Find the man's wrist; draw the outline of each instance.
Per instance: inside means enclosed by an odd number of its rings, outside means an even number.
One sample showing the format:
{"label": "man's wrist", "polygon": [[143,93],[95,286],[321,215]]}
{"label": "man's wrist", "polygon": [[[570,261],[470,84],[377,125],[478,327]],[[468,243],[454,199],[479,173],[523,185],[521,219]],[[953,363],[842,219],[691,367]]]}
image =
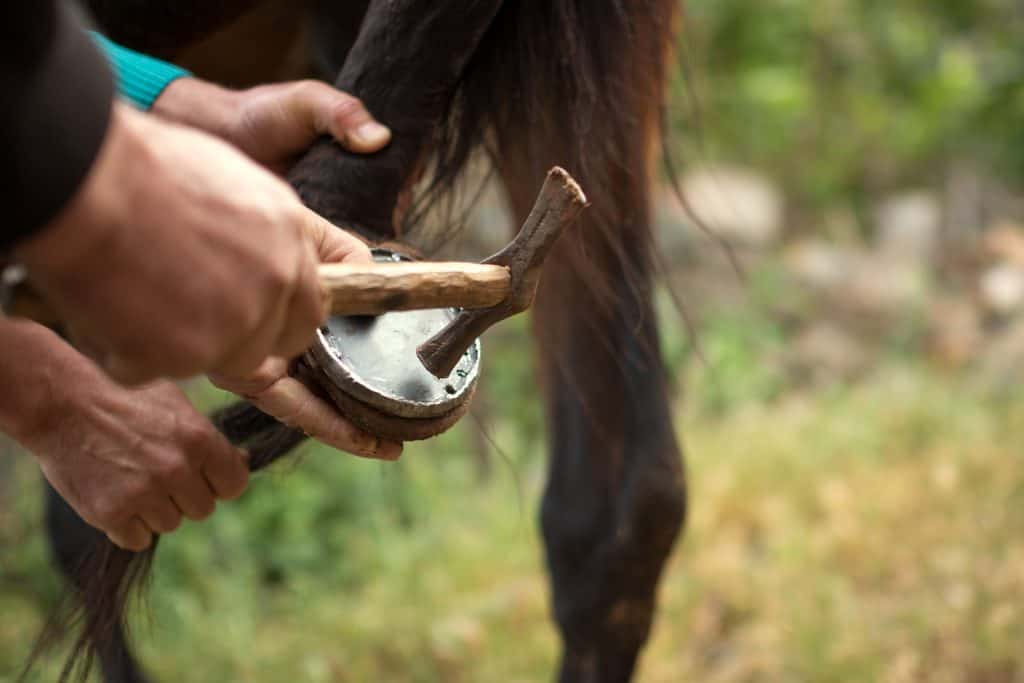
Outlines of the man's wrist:
{"label": "man's wrist", "polygon": [[16,391],[0,392],[0,430],[25,445],[35,436],[50,428],[55,411],[60,411],[59,398],[56,393],[60,368],[67,360],[61,358],[62,345],[68,354],[78,354],[49,329],[31,321],[13,319],[0,319],[0,346],[5,350],[0,359],[0,386],[17,387]]}
{"label": "man's wrist", "polygon": [[151,113],[167,121],[196,128],[222,139],[233,142],[232,137],[237,115],[239,93],[193,77],[184,77],[176,80],[168,85],[152,105]]}

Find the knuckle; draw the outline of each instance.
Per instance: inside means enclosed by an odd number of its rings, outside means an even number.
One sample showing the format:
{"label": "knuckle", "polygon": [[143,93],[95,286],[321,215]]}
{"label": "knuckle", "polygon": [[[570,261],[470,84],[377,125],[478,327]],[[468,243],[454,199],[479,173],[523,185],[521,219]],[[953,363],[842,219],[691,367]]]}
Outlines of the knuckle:
{"label": "knuckle", "polygon": [[331,106],[331,116],[336,120],[346,123],[359,122],[368,117],[368,113],[361,99],[342,93]]}
{"label": "knuckle", "polygon": [[179,422],[180,441],[184,447],[183,452],[186,459],[191,463],[201,462],[211,447],[213,436],[213,429],[210,423],[196,419],[190,419]]}
{"label": "knuckle", "polygon": [[267,276],[269,285],[278,290],[289,288],[294,282],[296,278],[295,269],[291,263],[282,259],[275,259],[271,264],[268,270]]}
{"label": "knuckle", "polygon": [[192,474],[193,470],[187,458],[182,454],[177,454],[175,457],[164,460],[159,466],[156,471],[156,478],[165,485],[172,485],[180,483],[190,478]]}
{"label": "knuckle", "polygon": [[293,199],[297,196],[289,185],[272,177],[267,179],[262,188],[263,196],[260,201],[251,208],[252,214],[249,224],[256,226],[264,238],[279,234],[282,224],[286,222],[281,219],[288,217],[281,214],[293,209]]}
{"label": "knuckle", "polygon": [[297,97],[301,99],[317,96],[326,86],[322,82],[312,79],[303,79],[296,82],[293,87],[293,94]]}
{"label": "knuckle", "polygon": [[292,207],[301,206],[302,204],[299,194],[291,185],[271,176],[271,184],[275,189],[270,191],[276,192],[277,200],[282,204]]}
{"label": "knuckle", "polygon": [[117,517],[122,518],[132,516],[155,494],[163,488],[155,473],[151,472],[149,476],[125,487],[123,495],[117,503]]}
{"label": "knuckle", "polygon": [[[263,289],[263,293],[270,292],[277,293],[291,285],[295,278],[296,264],[294,243],[298,238],[279,240],[273,253],[269,253],[259,266],[259,273],[253,277]],[[263,318],[259,314],[256,319]]]}
{"label": "knuckle", "polygon": [[305,431],[308,431],[316,437],[319,430],[311,428],[315,425],[305,424],[309,421],[303,418],[313,412],[312,404],[314,400],[312,396],[304,394],[282,406],[274,412],[274,418],[285,425],[292,428],[301,428]]}
{"label": "knuckle", "polygon": [[306,210],[300,200],[287,194],[282,194],[282,203],[281,210],[283,214],[277,222],[286,229],[279,234],[293,250],[305,238]]}

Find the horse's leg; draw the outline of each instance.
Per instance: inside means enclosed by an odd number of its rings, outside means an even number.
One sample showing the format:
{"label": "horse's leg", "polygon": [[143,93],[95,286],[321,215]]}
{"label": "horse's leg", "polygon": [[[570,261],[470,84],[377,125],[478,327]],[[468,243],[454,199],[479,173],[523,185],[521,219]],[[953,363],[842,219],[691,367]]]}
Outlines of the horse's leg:
{"label": "horse's leg", "polygon": [[[533,45],[537,52],[565,37],[576,56],[571,69],[546,71],[543,61],[528,63],[518,78],[539,80],[531,109],[511,109],[498,122],[496,159],[516,218],[525,219],[545,170],[555,164],[567,166],[592,202],[549,257],[532,314],[548,408],[550,464],[540,517],[552,587],[554,612],[564,644],[559,680],[568,683],[619,683],[630,679],[652,623],[660,574],[685,518],[686,500],[682,462],[672,423],[666,374],[660,353],[653,304],[653,250],[650,207],[672,24],[671,2],[630,5],[624,16],[601,4],[579,3],[576,17],[558,13],[568,6],[524,5],[519,19],[541,35]],[[509,44],[531,39],[520,33]],[[496,87],[512,89],[508,81]]]}
{"label": "horse's leg", "polygon": [[[364,16],[357,40],[347,54],[335,86],[360,98],[374,116],[393,130],[391,145],[369,158],[347,152],[331,141],[320,141],[288,175],[305,203],[335,223],[354,228],[373,240],[393,238],[397,230],[395,212],[401,194],[408,190],[449,108],[454,93],[465,68],[503,0],[477,0],[471,3],[440,3],[433,0],[371,0]],[[347,16],[353,11],[342,3],[322,0],[317,5],[317,25],[329,21],[332,16]]]}
{"label": "horse's leg", "polygon": [[[50,485],[45,483],[45,516],[47,537],[54,560],[67,581],[77,585],[82,579],[79,570],[104,538],[103,534],[82,520],[78,515]],[[118,624],[112,638],[99,652],[100,666],[105,683],[144,683],[148,680],[129,648],[122,623]]]}
{"label": "horse's leg", "polygon": [[[651,300],[650,274],[637,263],[629,274],[600,260],[601,246],[591,240],[600,234],[585,215],[572,237],[586,241],[585,249],[596,256],[589,268],[578,268],[577,256],[568,253],[581,245],[566,242],[550,257],[534,310],[534,325],[547,396],[550,449],[548,480],[541,507],[541,522],[552,586],[555,615],[565,643],[560,679],[567,683],[628,681],[647,636],[655,609],[656,589],[661,570],[684,519],[686,498],[680,453],[675,440]],[[516,176],[508,184],[517,216],[524,217],[537,182]],[[596,283],[623,283],[612,303],[593,299]],[[635,196],[635,220],[646,220],[645,196]],[[597,204],[607,200],[590,196]]]}
{"label": "horse's leg", "polygon": [[[629,680],[653,619],[659,576],[684,519],[686,499],[680,452],[676,444],[652,306],[650,274],[637,263],[629,274],[601,259],[602,246],[592,242],[600,234],[586,213],[571,236],[585,245],[562,242],[548,260],[534,310],[534,327],[548,404],[550,462],[541,511],[541,523],[552,587],[554,613],[564,641],[560,680],[565,683],[618,682]],[[524,218],[536,189],[536,174],[505,176],[515,214]],[[623,283],[612,303],[595,300],[594,288],[612,282]],[[635,196],[634,220],[646,220],[646,196]],[[582,247],[596,258],[587,268],[580,268],[576,251]],[[591,195],[596,204],[608,199]]]}

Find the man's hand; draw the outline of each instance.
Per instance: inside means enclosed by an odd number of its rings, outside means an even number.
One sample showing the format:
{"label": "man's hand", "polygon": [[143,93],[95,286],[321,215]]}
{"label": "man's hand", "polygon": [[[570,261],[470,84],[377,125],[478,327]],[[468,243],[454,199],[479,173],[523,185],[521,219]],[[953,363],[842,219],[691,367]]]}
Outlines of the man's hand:
{"label": "man's hand", "polygon": [[27,321],[0,320],[0,344],[5,349],[0,361],[0,384],[21,388],[0,399],[0,426],[36,456],[46,478],[84,520],[107,534],[116,545],[138,552],[151,544],[153,534],[175,531],[184,517],[202,521],[214,511],[216,499],[234,499],[246,488],[248,473],[243,453],[229,444],[190,404],[182,392],[171,382],[160,381],[138,389],[126,389],[111,381],[98,367],[45,328]]}
{"label": "man's hand", "polygon": [[[153,105],[153,113],[166,119],[201,128],[232,142],[254,160],[281,174],[320,136],[330,135],[352,152],[371,153],[389,144],[391,132],[373,119],[358,99],[317,81],[304,81],[264,86],[236,92],[191,77],[173,81]],[[401,455],[402,444],[380,440],[358,429],[300,382],[289,376],[286,357],[269,358],[252,373],[213,372],[211,379],[221,388],[245,397],[264,412],[330,446],[365,457],[394,461]],[[371,260],[369,250],[323,220],[305,225],[320,262],[367,262]]]}
{"label": "man's hand", "polygon": [[256,161],[281,174],[320,136],[331,136],[352,153],[370,153],[378,151],[391,141],[391,130],[375,121],[359,100],[324,83],[310,80],[261,86],[242,91],[234,91],[194,78],[180,78],[171,83],[153,104],[152,113],[168,120],[199,128],[230,142]]}
{"label": "man's hand", "polygon": [[[283,358],[270,358],[253,373],[232,376],[224,373],[211,375],[211,380],[219,387],[245,397],[264,412],[328,445],[360,456],[385,460],[397,460],[402,453],[402,444],[378,439],[360,430],[340,415],[335,408],[311,392],[303,383],[288,375],[288,362]],[[310,225],[309,238],[315,246],[319,259],[324,262],[367,262],[372,260],[368,251],[352,249],[346,234],[326,224]]]}
{"label": "man's hand", "polygon": [[[117,379],[137,383],[157,375],[184,376],[213,368],[219,384],[253,400],[262,410],[328,444],[366,457],[393,460],[401,454],[401,444],[380,441],[358,430],[288,374],[286,360],[305,349],[324,314],[314,268],[319,261],[369,260],[368,247],[301,206],[291,190],[220,142],[117,106],[108,138],[86,184],[54,224],[17,250],[31,275],[79,337]],[[243,454],[225,441],[172,383],[156,382],[132,391],[110,381],[97,366],[45,329],[24,321],[0,321],[5,357],[0,360],[2,383],[27,389],[0,399],[0,426],[36,454],[46,477],[79,514],[120,546],[139,551],[151,544],[152,534],[172,532],[184,517],[201,520],[213,512],[216,499],[239,496],[248,481]],[[171,85],[154,108],[156,114],[216,133],[277,173],[320,135],[331,134],[353,152],[373,152],[387,144],[391,132],[373,121],[357,100],[321,84],[306,82],[262,87],[236,94],[190,78]]]}
{"label": "man's hand", "polygon": [[[98,161],[75,199],[48,228],[20,245],[16,253],[28,269],[30,275],[78,338],[85,342],[115,379],[136,384],[159,376],[182,377],[213,370],[236,374],[254,370],[269,356],[291,357],[306,349],[325,314],[316,271],[318,260],[309,233],[326,229],[323,219],[304,207],[289,187],[226,144],[200,132],[162,122],[117,104],[110,129]],[[353,236],[336,231],[351,250],[367,252],[367,248]]]}

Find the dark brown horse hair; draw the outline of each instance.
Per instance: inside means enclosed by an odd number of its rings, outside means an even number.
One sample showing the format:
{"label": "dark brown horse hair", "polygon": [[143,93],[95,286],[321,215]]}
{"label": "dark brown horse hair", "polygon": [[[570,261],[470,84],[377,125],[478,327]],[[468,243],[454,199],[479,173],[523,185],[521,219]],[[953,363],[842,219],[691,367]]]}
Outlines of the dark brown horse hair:
{"label": "dark brown horse hair", "polygon": [[[590,318],[570,323],[576,336],[591,334],[594,353],[612,360],[607,372],[622,373],[627,363],[645,367],[657,349],[644,346],[621,352],[619,339],[606,339],[599,333],[611,318],[623,326],[624,335],[653,321],[628,319],[651,295],[654,254],[647,193],[655,169],[646,163],[664,139],[665,84],[670,70],[676,0],[566,0],[560,1],[506,0],[462,75],[444,115],[432,132],[426,185],[405,215],[404,239],[437,207],[450,208],[453,190],[473,156],[482,151],[499,174],[541,182],[549,164],[562,164],[585,187],[593,202],[587,216],[565,240],[556,266],[563,277],[586,282],[584,301],[564,299],[559,287],[548,287],[548,307],[589,308]],[[105,537],[75,577],[78,589],[46,625],[24,669],[22,680],[42,653],[70,628],[79,629],[59,681],[85,680],[93,661],[125,622],[126,608],[145,586],[157,543],[138,555],[116,548]],[[250,469],[259,471],[290,452],[306,438],[246,403],[236,403],[212,415],[213,424],[233,442],[250,450]],[[568,382],[579,395],[597,395],[596,403],[583,406],[593,427],[613,438],[620,417],[614,405],[604,405],[600,391],[587,391],[592,381],[597,387],[603,378],[575,376],[567,370],[571,360],[559,347],[570,331],[557,325],[538,333],[552,355],[542,373],[546,382]],[[537,188],[524,186],[518,192],[531,202]],[[613,457],[607,467],[620,467]]]}

